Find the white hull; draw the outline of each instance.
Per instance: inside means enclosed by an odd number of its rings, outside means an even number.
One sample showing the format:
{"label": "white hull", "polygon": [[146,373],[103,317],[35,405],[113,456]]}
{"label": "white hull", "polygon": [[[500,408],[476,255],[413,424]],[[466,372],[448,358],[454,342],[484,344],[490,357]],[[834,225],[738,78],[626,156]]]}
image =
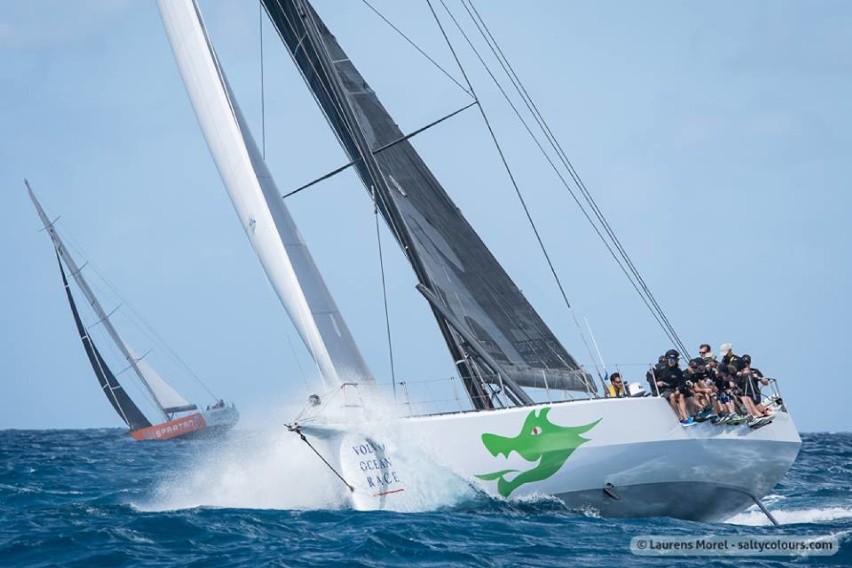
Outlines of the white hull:
{"label": "white hull", "polygon": [[363,509],[394,507],[393,501],[420,489],[411,484],[429,482],[411,468],[412,461],[405,453],[418,452],[491,495],[514,498],[532,495],[553,495],[575,507],[593,507],[606,516],[668,516],[699,520],[722,520],[754,504],[751,495],[761,499],[782,479],[798,454],[802,442],[788,412],[778,412],[770,425],[755,430],[745,426],[716,426],[707,422],[688,427],[681,426],[663,398],[641,398],[583,400],[491,411],[415,417],[384,422],[369,422],[358,428],[311,424],[302,430],[323,440],[324,451],[335,460],[345,479],[356,487],[352,504]]}
{"label": "white hull", "polygon": [[234,405],[217,408],[212,408],[200,412],[204,418],[208,433],[215,435],[224,433],[232,429],[239,420],[239,413]]}

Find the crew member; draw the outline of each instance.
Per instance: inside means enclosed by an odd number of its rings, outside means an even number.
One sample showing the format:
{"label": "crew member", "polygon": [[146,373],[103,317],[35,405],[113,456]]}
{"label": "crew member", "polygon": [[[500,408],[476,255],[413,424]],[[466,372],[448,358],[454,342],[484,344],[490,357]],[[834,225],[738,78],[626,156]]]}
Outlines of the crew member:
{"label": "crew member", "polygon": [[610,384],[607,390],[607,397],[623,397],[627,396],[626,390],[620,373],[616,372],[609,376]]}

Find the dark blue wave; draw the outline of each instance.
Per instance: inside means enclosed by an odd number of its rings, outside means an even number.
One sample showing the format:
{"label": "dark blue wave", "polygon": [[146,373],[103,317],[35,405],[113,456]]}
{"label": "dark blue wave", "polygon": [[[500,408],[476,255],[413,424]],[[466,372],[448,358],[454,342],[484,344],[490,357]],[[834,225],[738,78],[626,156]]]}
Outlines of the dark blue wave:
{"label": "dark blue wave", "polygon": [[[278,479],[274,467],[264,480],[227,480],[243,471],[232,464],[214,482],[223,484],[213,488],[237,506],[205,506],[205,495],[198,498],[201,506],[174,505],[210,481],[194,468],[200,463],[228,465],[216,442],[183,441],[155,444],[136,444],[118,429],[59,431],[0,431],[0,565],[5,566],[378,566],[631,566],[660,566],[658,559],[630,555],[628,545],[633,536],[655,534],[671,536],[722,535],[838,535],[843,546],[836,556],[795,559],[795,565],[852,566],[852,434],[805,434],[803,449],[792,471],[767,500],[783,526],[767,527],[758,512],[748,512],[725,524],[704,524],[665,519],[602,520],[591,511],[573,511],[551,498],[509,503],[470,491],[449,502],[437,502],[426,513],[356,512],[331,501],[317,508],[288,508],[284,500],[293,480]],[[781,566],[790,564],[792,558],[688,558],[667,559],[668,566]],[[249,455],[258,453],[253,435],[236,432],[228,442]],[[320,491],[309,477],[291,490],[301,492]],[[241,506],[239,490],[247,490],[246,504]],[[260,454],[258,464],[276,458]],[[268,494],[269,508],[262,507]]]}

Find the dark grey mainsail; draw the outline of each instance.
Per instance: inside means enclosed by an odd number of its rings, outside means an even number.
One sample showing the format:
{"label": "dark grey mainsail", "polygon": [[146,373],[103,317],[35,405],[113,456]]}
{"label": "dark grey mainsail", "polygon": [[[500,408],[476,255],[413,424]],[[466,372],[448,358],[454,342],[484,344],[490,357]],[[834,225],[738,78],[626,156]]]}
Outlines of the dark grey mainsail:
{"label": "dark grey mainsail", "polygon": [[476,377],[487,382],[505,381],[516,402],[529,402],[529,396],[510,387],[518,386],[595,391],[594,383],[571,357],[484,244],[411,145],[396,124],[307,0],[262,0],[265,8],[372,198],[409,259],[463,378],[475,407],[484,409],[490,405]]}
{"label": "dark grey mainsail", "polygon": [[127,394],[103,359],[83,324],[77,308],[61,261],[57,254],[57,261],[59,265],[64,286],[78,332],[91,365],[106,397],[118,414],[131,430],[135,430],[152,426],[149,421]]}

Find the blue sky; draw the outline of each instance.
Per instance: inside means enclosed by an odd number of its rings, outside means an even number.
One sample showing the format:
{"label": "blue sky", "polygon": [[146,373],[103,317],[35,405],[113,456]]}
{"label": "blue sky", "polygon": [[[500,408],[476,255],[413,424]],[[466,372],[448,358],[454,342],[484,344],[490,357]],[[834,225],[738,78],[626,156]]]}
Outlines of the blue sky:
{"label": "blue sky", "polygon": [[[850,430],[843,346],[849,338],[849,157],[852,153],[852,5],[845,2],[709,2],[537,2],[518,11],[516,2],[479,2],[480,10],[688,347],[731,341],[768,375],[776,377],[801,430]],[[51,248],[22,187],[28,177],[62,233],[70,237],[100,291],[102,273],[216,394],[238,403],[248,424],[281,423],[314,387],[315,371],[242,233],[190,107],[153,2],[92,0],[77,2],[4,2],[0,14],[0,265],[0,332],[0,428],[65,428],[121,425],[99,392],[74,330]],[[577,315],[587,317],[608,364],[639,380],[642,366],[670,346],[620,272],[464,48],[460,49],[485,107],[491,115]],[[447,190],[568,349],[584,362],[590,362],[477,114],[472,111],[417,137],[415,144]],[[374,374],[389,378],[374,220],[367,194],[350,171],[287,201]],[[404,130],[411,131],[465,104],[465,95],[376,18],[361,2],[322,2],[316,8]],[[269,164],[281,191],[298,186],[347,161],[269,24],[264,24],[266,147]],[[384,232],[397,376],[414,381],[447,377],[453,373],[445,348],[407,265]],[[258,6],[221,1],[200,2],[208,30],[257,139],[261,138]],[[424,3],[374,3],[455,76],[459,76]],[[160,347],[151,354],[152,364],[196,400],[207,400]],[[116,322],[140,353],[156,345],[136,328],[124,303]],[[106,292],[107,309],[124,302]]]}

